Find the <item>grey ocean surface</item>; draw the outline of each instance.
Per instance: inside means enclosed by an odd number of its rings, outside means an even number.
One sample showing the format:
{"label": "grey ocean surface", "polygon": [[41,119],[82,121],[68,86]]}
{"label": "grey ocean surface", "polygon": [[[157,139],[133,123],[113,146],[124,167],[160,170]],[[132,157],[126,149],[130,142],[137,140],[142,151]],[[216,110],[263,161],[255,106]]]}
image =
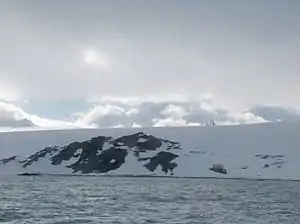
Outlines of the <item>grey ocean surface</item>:
{"label": "grey ocean surface", "polygon": [[279,223],[300,224],[300,182],[286,181],[225,180],[205,179],[142,178],[108,177],[76,177],[42,176],[32,177],[1,175],[0,180],[0,223],[14,223],[18,224],[27,223],[79,223],[164,223],[177,224],[182,223],[241,224],[245,223],[258,224]]}

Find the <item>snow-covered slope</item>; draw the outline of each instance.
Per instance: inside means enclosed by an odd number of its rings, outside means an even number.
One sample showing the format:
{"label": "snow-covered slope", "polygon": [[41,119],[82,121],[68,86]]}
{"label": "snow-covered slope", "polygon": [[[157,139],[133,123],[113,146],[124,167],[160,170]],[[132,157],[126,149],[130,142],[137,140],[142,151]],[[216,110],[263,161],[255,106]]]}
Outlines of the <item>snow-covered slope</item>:
{"label": "snow-covered slope", "polygon": [[265,123],[252,125],[175,128],[114,129],[57,130],[47,131],[8,132],[0,134],[0,157],[5,159],[0,160],[0,173],[35,172],[57,174],[97,174],[101,175],[112,174],[147,175],[201,177],[244,178],[285,179],[293,179],[300,180],[300,123]]}

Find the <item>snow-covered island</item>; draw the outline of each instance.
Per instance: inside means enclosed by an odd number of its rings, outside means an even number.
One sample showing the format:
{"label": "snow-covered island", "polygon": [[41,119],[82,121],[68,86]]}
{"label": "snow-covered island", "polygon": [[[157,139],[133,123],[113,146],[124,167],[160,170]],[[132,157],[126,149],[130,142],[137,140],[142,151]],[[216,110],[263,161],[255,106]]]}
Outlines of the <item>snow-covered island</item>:
{"label": "snow-covered island", "polygon": [[268,179],[279,179],[300,180],[300,123],[294,122],[289,123],[279,122],[277,123],[269,123],[246,125],[200,127],[166,128],[98,129],[33,131],[6,132],[0,134],[0,173],[11,174],[29,173],[48,174],[99,175],[145,175],[187,177],[241,178]]}

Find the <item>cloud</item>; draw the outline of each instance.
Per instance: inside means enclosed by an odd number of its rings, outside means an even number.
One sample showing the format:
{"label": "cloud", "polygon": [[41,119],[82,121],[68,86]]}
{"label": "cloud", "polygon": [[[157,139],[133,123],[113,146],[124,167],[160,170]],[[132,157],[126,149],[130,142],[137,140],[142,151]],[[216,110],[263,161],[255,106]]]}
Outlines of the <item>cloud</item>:
{"label": "cloud", "polygon": [[119,101],[113,100],[111,103],[106,100],[102,103],[95,104],[93,108],[84,113],[77,114],[73,118],[74,123],[79,124],[91,125],[95,127],[115,127],[121,125],[125,127],[134,127],[138,126],[147,127],[178,126],[196,126],[207,125],[212,119],[218,125],[223,125],[242,124],[267,122],[267,120],[248,111],[236,111],[216,106],[212,96],[209,97],[205,96],[201,101],[171,101],[159,102],[141,101],[137,104],[124,103],[124,101]]}
{"label": "cloud", "polygon": [[[21,1],[1,0],[0,5],[1,20],[0,65],[0,98],[9,99],[49,100],[78,99],[96,101],[103,96],[138,98],[152,96],[158,99],[170,94],[201,96],[210,91],[222,103],[231,108],[235,107],[242,108],[274,101],[293,107],[300,108],[300,103],[298,99],[300,78],[299,74],[300,42],[299,12],[300,6],[299,1],[267,1],[253,0],[246,3],[233,0],[224,2],[208,1],[192,1],[187,4],[182,1],[128,1],[121,3],[97,1],[87,4],[83,1],[66,1],[62,4],[58,1]],[[86,52],[96,52],[89,56],[87,61]],[[96,63],[100,54],[102,63]]]}
{"label": "cloud", "polygon": [[203,126],[202,124],[198,123],[194,122],[196,123],[190,122],[192,123],[187,123],[187,121],[181,118],[168,117],[169,118],[159,119],[154,119],[152,120],[154,124],[153,123],[153,127],[177,127],[194,126]]}
{"label": "cloud", "polygon": [[126,111],[125,109],[120,106],[116,105],[109,104],[106,104],[102,105],[96,105],[94,106],[85,113],[80,113],[73,115],[73,122],[76,124],[81,125],[85,125],[97,127],[115,127],[120,125],[124,125],[128,126],[128,121],[131,115],[133,115],[138,112],[133,108],[130,109]]}
{"label": "cloud", "polygon": [[132,127],[135,128],[140,128],[143,127],[139,124],[133,123]]}
{"label": "cloud", "polygon": [[31,127],[35,126],[28,118],[27,114],[20,108],[11,103],[4,102],[0,102],[0,126],[3,127]]}
{"label": "cloud", "polygon": [[61,120],[57,120],[45,118],[35,115],[29,115],[29,118],[34,125],[34,126],[38,128],[49,129],[63,129],[76,128],[74,129],[83,128],[93,128],[93,126],[92,125],[78,124],[72,122]]}
{"label": "cloud", "polygon": [[258,106],[250,109],[236,110],[218,106],[212,96],[205,96],[202,100],[196,101],[162,101],[158,102],[144,101],[140,100],[139,103],[133,104],[129,102],[119,101],[115,99],[110,102],[106,100],[103,102],[94,103],[88,110],[71,114],[68,119],[63,120],[51,119],[26,112],[20,107],[13,103],[5,102],[0,102],[0,127],[41,129],[47,129],[86,128],[122,128],[156,127],[193,126],[203,126],[208,125],[212,120],[217,125],[235,125],[257,123],[283,121],[293,121],[300,120],[300,112],[294,109],[276,106]]}
{"label": "cloud", "polygon": [[1,103],[0,101],[0,124],[1,130],[8,130],[11,128],[32,129],[47,128],[45,129],[60,128],[64,128],[62,129],[71,128],[86,128],[91,126],[79,125],[75,124],[71,122],[66,121],[49,119],[25,112],[24,110],[13,103],[7,102],[2,101]]}
{"label": "cloud", "polygon": [[277,106],[256,106],[250,110],[251,113],[257,116],[259,116],[266,120],[271,121],[300,121],[300,112],[292,108],[283,107]]}
{"label": "cloud", "polygon": [[184,107],[178,105],[170,104],[168,105],[167,105],[165,109],[160,113],[165,116],[169,116],[179,118],[183,117],[187,113]]}
{"label": "cloud", "polygon": [[156,118],[152,119],[153,125],[153,127],[178,126],[200,126],[201,124],[196,122],[194,123],[188,123],[184,118],[188,113],[186,109],[187,106],[185,105],[178,105],[170,104],[166,106],[164,110],[161,111],[161,116],[162,114],[163,118]]}

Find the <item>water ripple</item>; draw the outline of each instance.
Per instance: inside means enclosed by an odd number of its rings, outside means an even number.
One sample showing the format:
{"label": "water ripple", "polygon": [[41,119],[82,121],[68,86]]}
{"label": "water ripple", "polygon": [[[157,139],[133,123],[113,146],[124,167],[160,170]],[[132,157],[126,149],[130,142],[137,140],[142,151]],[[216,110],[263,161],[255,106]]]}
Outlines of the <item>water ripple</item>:
{"label": "water ripple", "polygon": [[242,224],[249,223],[266,224],[270,223],[274,224],[281,223],[300,224],[300,182],[229,180],[211,180],[147,178],[61,177],[50,176],[34,177],[6,176],[2,175],[0,179],[0,223],[18,224],[27,223],[55,224],[82,223],[127,223],[131,224],[156,223],[170,223],[175,224],[192,223],[218,224],[237,223]]}

